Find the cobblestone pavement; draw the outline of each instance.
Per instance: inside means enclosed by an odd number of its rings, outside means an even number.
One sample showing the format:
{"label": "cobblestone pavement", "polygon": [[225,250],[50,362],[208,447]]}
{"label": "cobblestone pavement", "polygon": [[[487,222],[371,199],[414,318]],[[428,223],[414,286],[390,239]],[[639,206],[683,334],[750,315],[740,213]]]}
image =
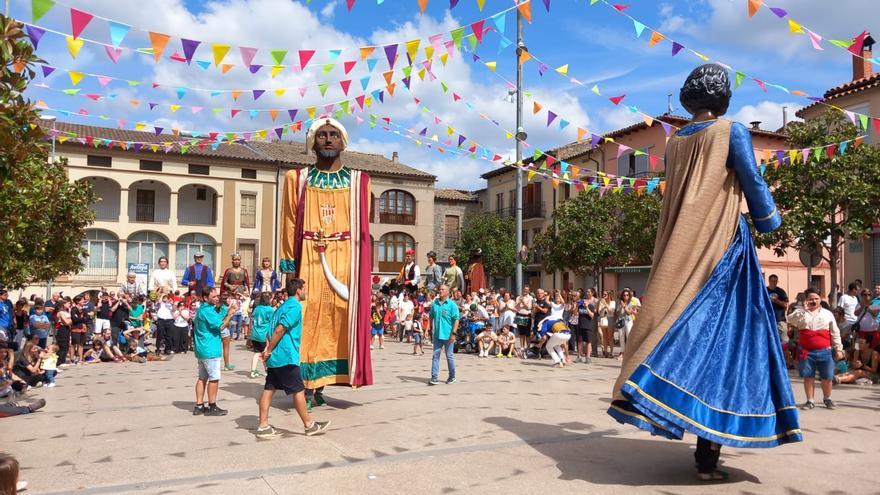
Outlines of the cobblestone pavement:
{"label": "cobblestone pavement", "polygon": [[[373,353],[375,385],[357,390],[337,386],[326,391],[330,403],[312,411],[318,420],[332,420],[331,430],[324,436],[306,437],[287,397],[276,393],[269,420],[286,434],[275,440],[257,440],[253,433],[258,421],[256,399],[263,381],[247,376],[251,353],[236,345],[232,357],[239,370],[223,374],[219,404],[230,411],[226,417],[192,417],[196,365],[193,355],[181,355],[168,362],[88,365],[69,369],[59,377],[59,387],[34,391],[30,396],[46,398],[48,405],[38,413],[0,420],[1,448],[18,456],[32,493],[206,493],[254,495],[288,493],[504,493],[627,493],[695,494],[710,493],[861,494],[878,493],[876,469],[869,468],[880,455],[880,387],[841,386],[833,392],[839,408],[833,411],[820,406],[801,415],[806,442],[768,450],[723,449],[722,464],[732,477],[729,483],[709,485],[696,481],[692,455],[694,436],[678,442],[663,440],[617,423],[604,413],[619,362],[605,359],[554,370],[548,361],[526,361],[457,355],[458,383],[427,387],[431,356],[412,356],[410,346],[394,342]],[[802,384],[793,383],[797,400],[803,401]]]}

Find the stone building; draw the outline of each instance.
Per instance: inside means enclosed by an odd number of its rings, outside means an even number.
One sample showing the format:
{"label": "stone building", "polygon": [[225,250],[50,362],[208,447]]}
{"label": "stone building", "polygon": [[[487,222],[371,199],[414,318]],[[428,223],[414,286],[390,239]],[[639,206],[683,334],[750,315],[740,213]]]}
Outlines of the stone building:
{"label": "stone building", "polygon": [[454,252],[454,245],[468,216],[480,212],[479,200],[476,194],[467,191],[452,189],[437,189],[435,193],[434,206],[434,250],[437,254],[437,261],[442,265],[446,266],[448,256]]}

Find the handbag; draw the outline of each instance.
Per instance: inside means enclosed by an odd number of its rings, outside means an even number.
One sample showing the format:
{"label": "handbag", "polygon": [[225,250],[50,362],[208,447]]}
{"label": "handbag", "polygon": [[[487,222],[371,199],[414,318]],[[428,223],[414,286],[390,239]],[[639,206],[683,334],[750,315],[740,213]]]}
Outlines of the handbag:
{"label": "handbag", "polygon": [[608,320],[607,316],[602,316],[599,321],[599,326],[607,327],[608,325]]}
{"label": "handbag", "polygon": [[624,329],[626,326],[627,321],[625,316],[621,316],[623,317],[619,317],[616,321],[616,328],[620,330],[620,329]]}

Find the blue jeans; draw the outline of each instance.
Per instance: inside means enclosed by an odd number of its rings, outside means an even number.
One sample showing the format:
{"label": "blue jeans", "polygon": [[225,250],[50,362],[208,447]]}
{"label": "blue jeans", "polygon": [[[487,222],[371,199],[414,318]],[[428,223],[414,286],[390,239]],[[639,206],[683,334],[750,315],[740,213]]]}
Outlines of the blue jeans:
{"label": "blue jeans", "polygon": [[239,339],[241,336],[242,314],[237,314],[232,317],[229,323],[228,327],[230,332],[230,336],[235,339]]}
{"label": "blue jeans", "polygon": [[444,340],[442,341],[435,338],[433,341],[433,350],[431,374],[432,380],[437,380],[439,375],[440,367],[440,360],[441,352],[445,349],[449,378],[455,378],[455,367],[453,350],[454,344],[449,340]]}

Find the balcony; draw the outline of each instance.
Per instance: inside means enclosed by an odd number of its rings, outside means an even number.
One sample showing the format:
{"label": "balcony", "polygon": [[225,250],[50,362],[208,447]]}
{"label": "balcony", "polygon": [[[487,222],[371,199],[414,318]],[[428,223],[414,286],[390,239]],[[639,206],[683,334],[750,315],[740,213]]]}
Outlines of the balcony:
{"label": "balcony", "polygon": [[[526,219],[545,218],[546,212],[544,202],[539,203],[527,203],[522,205],[522,215],[524,220]],[[505,208],[501,209],[497,209],[493,212],[498,216],[507,217],[514,217],[516,213],[516,208]]]}
{"label": "balcony", "polygon": [[380,212],[379,215],[379,223],[384,224],[415,225],[415,214],[384,213]]}
{"label": "balcony", "polygon": [[100,282],[116,282],[118,270],[117,266],[110,267],[87,267],[82,271],[72,276],[73,280],[80,282],[87,282],[91,283]]}

